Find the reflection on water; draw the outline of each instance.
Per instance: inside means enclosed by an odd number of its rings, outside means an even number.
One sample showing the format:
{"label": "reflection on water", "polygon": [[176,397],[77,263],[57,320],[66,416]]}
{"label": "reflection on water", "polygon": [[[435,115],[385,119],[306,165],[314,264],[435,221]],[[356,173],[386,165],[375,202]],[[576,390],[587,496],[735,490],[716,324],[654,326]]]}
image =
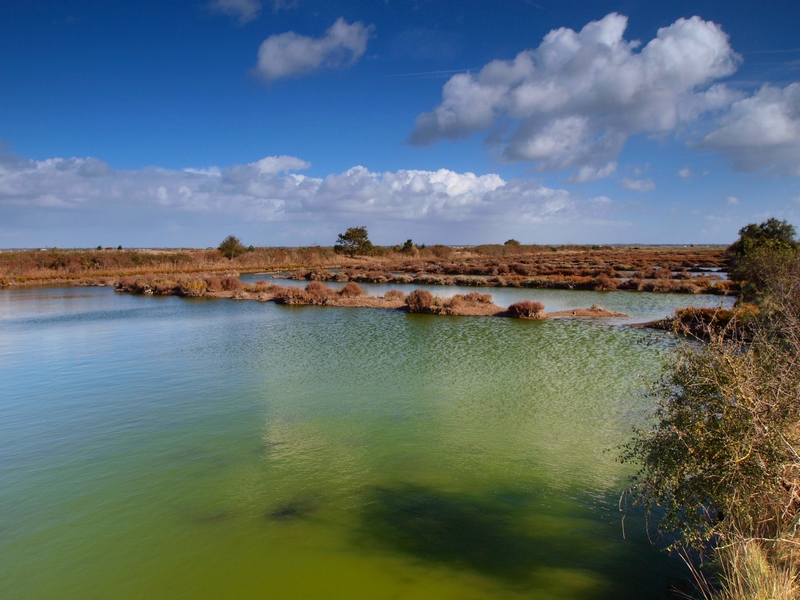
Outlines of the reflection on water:
{"label": "reflection on water", "polygon": [[[629,516],[623,541],[616,497],[630,471],[615,462],[613,451],[649,413],[638,376],[656,374],[659,350],[670,347],[670,337],[597,321],[520,322],[506,319],[439,317],[357,309],[287,308],[272,304],[117,295],[109,289],[62,289],[0,290],[0,598],[164,598],[231,597],[329,598],[659,598],[683,576],[681,566],[648,544],[641,519]],[[669,297],[619,293],[604,305],[633,315],[668,310]],[[588,305],[584,297],[561,291],[552,301],[570,307]]]}

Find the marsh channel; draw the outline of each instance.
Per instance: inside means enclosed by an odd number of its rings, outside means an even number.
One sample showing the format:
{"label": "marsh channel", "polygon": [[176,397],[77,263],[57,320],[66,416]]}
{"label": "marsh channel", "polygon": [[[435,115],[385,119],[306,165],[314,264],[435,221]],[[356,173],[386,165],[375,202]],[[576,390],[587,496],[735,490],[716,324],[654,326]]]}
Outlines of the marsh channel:
{"label": "marsh channel", "polygon": [[[649,542],[642,514],[629,512],[622,532],[618,495],[635,468],[616,462],[616,448],[630,438],[632,427],[645,425],[653,406],[643,389],[675,341],[671,335],[625,326],[665,316],[678,307],[730,304],[730,298],[626,292],[588,292],[506,289],[489,291],[500,306],[524,299],[539,300],[551,311],[597,305],[630,315],[629,319],[532,321],[405,314],[401,312],[119,294],[111,288],[30,287],[0,290],[0,597],[11,599],[79,598],[472,599],[650,599],[671,597],[669,589],[686,585],[683,565]],[[430,290],[443,296],[475,290],[438,287]],[[388,286],[364,285],[366,293],[381,294]]]}

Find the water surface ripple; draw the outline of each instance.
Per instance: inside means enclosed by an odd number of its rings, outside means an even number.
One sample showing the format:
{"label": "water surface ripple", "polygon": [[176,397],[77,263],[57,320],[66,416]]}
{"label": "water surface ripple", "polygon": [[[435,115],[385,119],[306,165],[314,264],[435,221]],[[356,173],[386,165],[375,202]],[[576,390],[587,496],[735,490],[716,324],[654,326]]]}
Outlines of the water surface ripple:
{"label": "water surface ripple", "polygon": [[[662,598],[683,575],[679,565],[649,545],[640,518],[629,516],[623,540],[616,497],[631,470],[616,463],[614,450],[649,413],[639,376],[653,377],[670,338],[622,326],[619,322],[579,321],[526,322],[506,319],[425,316],[375,310],[277,306],[273,304],[119,295],[106,288],[0,290],[0,597],[7,598],[558,598]],[[688,297],[605,295],[604,306],[637,315],[664,314]],[[587,306],[588,296],[549,292],[549,308]],[[719,299],[692,297],[694,303],[717,304]]]}

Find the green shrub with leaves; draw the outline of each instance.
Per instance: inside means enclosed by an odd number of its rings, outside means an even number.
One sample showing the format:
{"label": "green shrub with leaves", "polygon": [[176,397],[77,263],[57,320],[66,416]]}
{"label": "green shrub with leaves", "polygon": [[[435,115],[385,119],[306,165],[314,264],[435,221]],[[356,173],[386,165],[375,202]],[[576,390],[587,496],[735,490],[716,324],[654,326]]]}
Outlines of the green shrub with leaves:
{"label": "green shrub with leaves", "polygon": [[342,253],[349,256],[362,255],[368,255],[372,253],[374,249],[372,242],[369,240],[366,226],[348,228],[345,233],[338,234],[337,240],[334,246],[335,253]]}
{"label": "green shrub with leaves", "polygon": [[753,541],[763,545],[770,556],[778,556],[777,547],[800,547],[800,320],[800,261],[794,260],[765,280],[761,312],[749,327],[746,341],[727,327],[708,327],[703,345],[688,340],[681,344],[664,365],[663,374],[650,391],[657,405],[652,428],[638,430],[634,440],[625,447],[623,460],[635,461],[641,467],[630,490],[637,501],[651,511],[662,507],[661,531],[679,533],[675,546],[703,548],[714,539],[721,548]]}
{"label": "green shrub with leaves", "polygon": [[229,234],[221,243],[217,249],[227,258],[231,260],[247,252],[247,248],[243,246],[239,238]]}

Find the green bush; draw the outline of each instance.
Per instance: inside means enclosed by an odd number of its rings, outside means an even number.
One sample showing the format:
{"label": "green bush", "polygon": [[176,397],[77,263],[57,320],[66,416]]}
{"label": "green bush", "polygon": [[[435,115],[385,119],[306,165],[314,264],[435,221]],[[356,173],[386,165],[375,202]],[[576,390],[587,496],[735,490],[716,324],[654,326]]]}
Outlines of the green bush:
{"label": "green bush", "polygon": [[636,432],[634,440],[625,447],[623,460],[636,462],[641,467],[630,490],[637,501],[651,511],[660,506],[664,513],[659,526],[664,532],[678,532],[677,544],[701,549],[712,539],[723,545],[749,540],[797,545],[800,514],[800,338],[800,261],[796,260],[765,280],[761,312],[742,306],[750,322],[746,340],[724,325],[730,311],[686,310],[681,316],[708,325],[702,337],[708,341],[700,346],[690,340],[680,345],[667,361],[661,378],[654,383],[651,393],[656,405],[653,426]]}

